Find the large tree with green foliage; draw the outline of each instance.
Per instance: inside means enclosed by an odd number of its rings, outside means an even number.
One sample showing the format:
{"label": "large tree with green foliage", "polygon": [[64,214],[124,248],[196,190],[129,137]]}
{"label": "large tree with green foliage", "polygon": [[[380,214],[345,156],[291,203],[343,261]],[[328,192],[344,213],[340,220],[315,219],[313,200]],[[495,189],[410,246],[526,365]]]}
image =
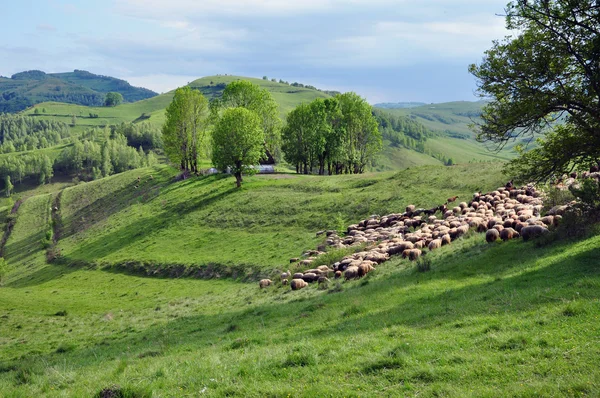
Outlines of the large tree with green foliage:
{"label": "large tree with green foliage", "polygon": [[105,100],[104,105],[106,106],[113,107],[119,105],[123,102],[123,96],[118,92],[108,92],[105,97]]}
{"label": "large tree with green foliage", "polygon": [[325,174],[325,167],[337,161],[343,157],[341,153],[343,137],[343,132],[339,128],[342,114],[337,99],[333,98],[324,100],[319,98],[308,104],[302,104],[291,111],[287,118],[287,123],[282,132],[282,148],[284,152],[286,161],[296,166],[296,171],[308,174],[317,166],[320,175]]}
{"label": "large tree with green foliage", "polygon": [[279,158],[281,126],[281,121],[279,117],[278,104],[273,98],[268,90],[264,89],[259,86],[248,81],[240,80],[229,83],[224,90],[221,98],[214,100],[211,104],[213,111],[213,115],[218,118],[219,113],[226,109],[231,108],[242,107],[255,113],[259,117],[260,123],[264,136],[264,143],[266,151],[275,158]]}
{"label": "large tree with green foliage", "polygon": [[363,173],[366,166],[381,149],[382,145],[381,133],[378,128],[378,124],[372,113],[372,107],[365,100],[355,93],[349,92],[335,96],[339,100],[342,117],[340,123],[346,137],[343,142],[345,159],[340,166],[344,167],[344,172],[353,173]]}
{"label": "large tree with green foliage", "polygon": [[538,140],[538,146],[512,162],[509,170],[524,179],[540,181],[576,168],[586,168],[600,157],[600,6],[596,0],[515,0],[506,7],[506,26],[514,34],[501,41],[495,41],[491,49],[487,50],[481,65],[470,65],[470,71],[478,80],[478,91],[482,98],[492,100],[483,108],[482,121],[474,126],[479,138],[497,143],[500,147],[519,136],[534,136],[551,128],[551,132]]}
{"label": "large tree with green foliage", "polygon": [[167,107],[166,114],[166,121],[162,129],[163,137],[164,149],[171,162],[179,165],[181,170],[185,172],[187,171],[198,172],[198,159],[201,147],[204,143],[206,133],[208,129],[210,119],[210,115],[208,102],[201,92],[187,86],[176,90],[171,104]]}
{"label": "large tree with green foliage", "polygon": [[243,174],[251,174],[256,171],[252,166],[257,165],[259,161],[264,155],[264,131],[262,127],[261,119],[256,113],[241,107],[225,109],[214,128],[212,134],[212,161],[216,168],[223,170],[229,169],[236,179],[237,188],[241,186]]}

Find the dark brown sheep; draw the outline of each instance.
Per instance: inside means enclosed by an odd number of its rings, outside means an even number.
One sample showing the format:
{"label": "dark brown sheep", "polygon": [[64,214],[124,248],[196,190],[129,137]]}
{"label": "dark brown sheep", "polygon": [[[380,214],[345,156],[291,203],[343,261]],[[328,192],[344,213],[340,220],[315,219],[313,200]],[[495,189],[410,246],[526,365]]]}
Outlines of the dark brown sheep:
{"label": "dark brown sheep", "polygon": [[339,270],[335,272],[335,278],[338,279],[342,276],[342,271],[339,271]]}
{"label": "dark brown sheep", "polygon": [[309,272],[304,274],[303,274],[302,278],[304,281],[309,283],[318,280],[318,275],[314,273]]}
{"label": "dark brown sheep", "polygon": [[500,232],[500,238],[504,241],[510,240],[512,239],[519,238],[520,234],[515,230],[514,229],[509,227],[504,229]]}
{"label": "dark brown sheep", "polygon": [[488,243],[492,243],[496,241],[496,240],[500,238],[500,232],[496,229],[488,229],[486,233],[486,240]]}

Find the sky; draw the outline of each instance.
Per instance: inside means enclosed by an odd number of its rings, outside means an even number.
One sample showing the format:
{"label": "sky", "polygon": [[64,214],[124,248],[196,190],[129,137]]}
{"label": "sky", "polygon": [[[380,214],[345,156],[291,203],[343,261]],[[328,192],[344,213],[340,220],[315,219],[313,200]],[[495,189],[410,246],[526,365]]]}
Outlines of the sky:
{"label": "sky", "polygon": [[316,86],[321,89],[356,92],[372,103],[415,101],[428,103],[475,99],[476,80],[468,72],[469,64],[481,62],[485,50],[507,35],[501,15],[508,0],[103,0],[2,0],[2,16],[0,26],[0,75],[8,77],[20,71],[38,69],[47,72],[63,72],[81,69],[94,73],[122,78],[134,85],[165,92],[201,77],[219,74],[274,78]]}

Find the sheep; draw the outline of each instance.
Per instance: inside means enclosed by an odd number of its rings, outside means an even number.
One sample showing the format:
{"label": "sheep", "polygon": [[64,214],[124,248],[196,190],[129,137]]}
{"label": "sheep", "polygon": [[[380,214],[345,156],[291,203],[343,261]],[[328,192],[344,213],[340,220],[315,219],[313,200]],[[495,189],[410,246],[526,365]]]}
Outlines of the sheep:
{"label": "sheep", "polygon": [[358,267],[358,276],[361,277],[365,275],[371,271],[375,269],[372,265],[373,263],[369,261],[364,261],[366,262],[362,262]]}
{"label": "sheep", "polygon": [[432,251],[432,250],[440,248],[442,245],[442,240],[440,239],[435,239],[430,242],[428,246],[429,250]]}
{"label": "sheep", "polygon": [[500,233],[500,238],[504,241],[510,240],[513,239],[518,238],[521,236],[520,235],[517,231],[510,227],[503,229]]}
{"label": "sheep", "polygon": [[289,284],[289,280],[287,279],[282,279],[281,281],[282,285],[286,286],[287,285]]}
{"label": "sheep", "polygon": [[413,213],[415,211],[416,207],[415,205],[410,205],[406,207],[406,213],[409,215]]}
{"label": "sheep", "polygon": [[305,274],[301,273],[294,273],[293,278],[294,279],[302,279],[302,276]]}
{"label": "sheep", "polygon": [[423,249],[425,246],[425,242],[422,240],[420,240],[414,243],[414,248],[417,249]]}
{"label": "sheep", "polygon": [[548,229],[542,226],[538,225],[530,225],[523,227],[520,232],[521,235],[524,241],[528,241],[529,239],[538,237],[549,232]]}
{"label": "sheep", "polygon": [[287,272],[282,272],[280,276],[280,277],[283,281],[284,279],[287,280],[292,274],[290,273],[292,272],[288,270]]}
{"label": "sheep", "polygon": [[318,280],[318,275],[314,273],[310,272],[303,274],[302,279],[306,282],[313,282],[317,280]]}
{"label": "sheep", "polygon": [[414,243],[413,243],[409,241],[404,241],[406,242],[401,242],[396,245],[388,247],[386,252],[390,255],[394,255],[402,253],[405,250],[414,248]]}
{"label": "sheep", "polygon": [[267,287],[271,285],[272,283],[273,282],[269,279],[263,279],[259,281],[259,287],[262,289]]}
{"label": "sheep", "polygon": [[465,202],[461,202],[460,204],[459,202],[459,207],[463,210],[468,208],[468,204]]}
{"label": "sheep", "polygon": [[289,260],[290,264],[295,263],[299,261],[299,258],[292,258]]}
{"label": "sheep", "polygon": [[344,276],[346,280],[354,279],[358,277],[359,270],[358,266],[350,266],[352,267],[348,267],[344,272]]}
{"label": "sheep", "polygon": [[442,246],[445,245],[450,244],[452,241],[451,236],[449,234],[445,234],[440,238]]}
{"label": "sheep", "polygon": [[407,258],[411,261],[417,260],[422,254],[422,251],[418,249],[408,249],[403,251],[402,256],[403,258]]}
{"label": "sheep", "polygon": [[341,278],[342,274],[342,271],[339,271],[339,270],[335,272],[335,279],[337,279]]}
{"label": "sheep", "polygon": [[500,238],[500,232],[496,229],[488,229],[486,233],[486,240],[488,243],[492,243],[496,241],[496,240]]}
{"label": "sheep", "polygon": [[291,289],[294,290],[298,290],[308,286],[308,283],[301,279],[293,279],[291,282]]}

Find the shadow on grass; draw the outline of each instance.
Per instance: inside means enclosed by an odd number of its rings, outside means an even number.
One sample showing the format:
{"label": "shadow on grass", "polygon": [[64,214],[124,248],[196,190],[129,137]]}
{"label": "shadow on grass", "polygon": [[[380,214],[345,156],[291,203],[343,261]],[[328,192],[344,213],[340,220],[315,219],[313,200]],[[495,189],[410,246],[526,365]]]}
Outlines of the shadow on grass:
{"label": "shadow on grass", "polygon": [[[553,258],[564,246],[553,249],[534,249],[517,245],[507,246],[508,256],[520,252],[522,261],[516,264],[503,262],[494,251],[486,251],[475,256],[469,261],[462,263],[463,267],[493,271],[499,276],[492,281],[479,283],[475,280],[461,287],[431,291],[428,282],[444,279],[443,273],[435,272],[420,274],[408,269],[383,278],[370,279],[368,284],[353,282],[339,293],[307,296],[314,293],[305,291],[284,293],[273,290],[264,292],[256,288],[256,294],[271,294],[275,298],[281,294],[297,294],[299,299],[285,303],[271,303],[247,307],[242,297],[238,297],[239,305],[231,306],[232,310],[210,315],[196,315],[178,318],[164,325],[149,327],[139,332],[109,341],[97,341],[94,347],[82,348],[66,354],[43,354],[33,360],[46,366],[71,358],[94,368],[104,361],[122,358],[124,351],[133,359],[141,356],[151,342],[169,350],[180,350],[181,346],[200,347],[222,344],[224,349],[253,330],[287,331],[283,334],[273,333],[258,334],[251,339],[252,344],[287,344],[291,342],[326,337],[343,341],[350,335],[375,332],[394,325],[401,325],[418,329],[443,326],[494,313],[511,314],[529,314],[548,303],[563,299],[574,292],[574,286],[581,279],[600,276],[600,268],[597,261],[600,256],[600,246],[590,244],[582,246],[577,254],[564,258]],[[326,325],[319,321],[310,322],[310,314],[325,310],[331,319]],[[593,287],[577,286],[583,297],[596,294]],[[421,290],[408,295],[402,290],[419,285]],[[443,270],[442,258],[438,258],[433,266]],[[459,259],[448,260],[450,267],[461,264]],[[598,238],[590,238],[586,243],[595,243]],[[546,262],[542,265],[536,263],[540,259]],[[347,310],[352,306],[357,307],[352,311]],[[379,304],[383,310],[376,310]]]}

